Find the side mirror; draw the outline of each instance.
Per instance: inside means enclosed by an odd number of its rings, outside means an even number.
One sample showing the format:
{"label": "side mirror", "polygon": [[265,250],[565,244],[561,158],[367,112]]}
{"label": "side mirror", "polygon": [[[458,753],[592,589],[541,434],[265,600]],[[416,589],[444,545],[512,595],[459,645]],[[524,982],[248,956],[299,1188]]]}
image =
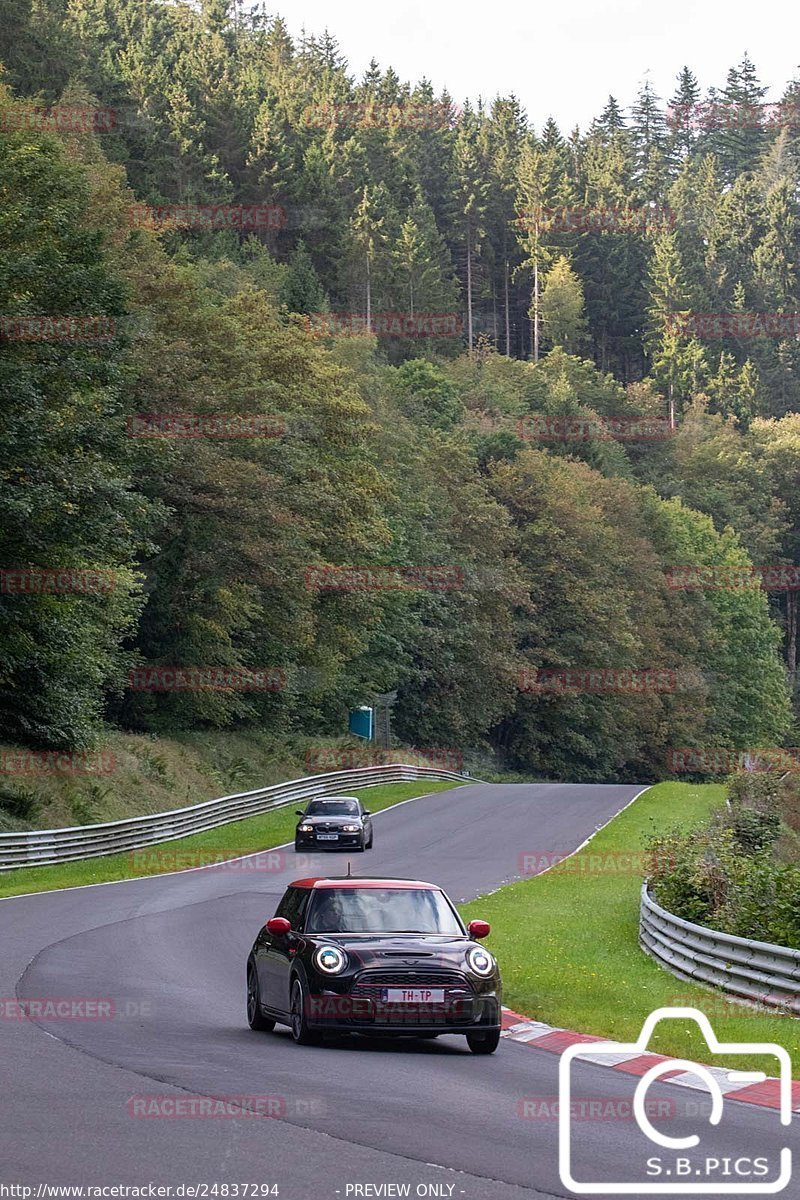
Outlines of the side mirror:
{"label": "side mirror", "polygon": [[275,936],[286,936],[291,930],[290,922],[286,918],[280,917],[274,917],[266,922],[266,928],[269,933]]}
{"label": "side mirror", "polygon": [[488,936],[491,928],[488,922],[481,920],[474,920],[469,923],[468,932],[471,938],[478,940]]}
{"label": "side mirror", "polygon": [[370,816],[371,814],[369,810],[363,809],[362,812],[362,816]]}
{"label": "side mirror", "polygon": [[296,815],[301,816],[301,817],[305,815],[303,811],[301,810],[295,810]]}

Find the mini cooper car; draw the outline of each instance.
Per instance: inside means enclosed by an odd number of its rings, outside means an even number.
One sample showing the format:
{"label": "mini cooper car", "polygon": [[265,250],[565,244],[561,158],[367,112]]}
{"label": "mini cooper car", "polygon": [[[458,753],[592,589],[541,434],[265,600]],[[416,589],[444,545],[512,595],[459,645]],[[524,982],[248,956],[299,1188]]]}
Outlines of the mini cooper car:
{"label": "mini cooper car", "polygon": [[288,886],[275,914],[260,931],[247,959],[247,1016],[251,1029],[270,1031],[279,1023],[288,1025],[295,1043],[309,1044],[319,1040],[325,1032],[436,1037],[442,1034],[463,1034],[474,1054],[492,1054],[498,1046],[501,1024],[501,979],[495,958],[478,942],[491,931],[486,921],[472,921],[467,929],[447,895],[436,885],[411,879],[303,878]]}
{"label": "mini cooper car", "polygon": [[352,849],[363,851],[373,846],[373,829],[371,815],[358,798],[345,796],[333,796],[311,800],[304,811],[297,810],[297,814],[301,819],[297,826],[295,834],[295,851],[310,848]]}

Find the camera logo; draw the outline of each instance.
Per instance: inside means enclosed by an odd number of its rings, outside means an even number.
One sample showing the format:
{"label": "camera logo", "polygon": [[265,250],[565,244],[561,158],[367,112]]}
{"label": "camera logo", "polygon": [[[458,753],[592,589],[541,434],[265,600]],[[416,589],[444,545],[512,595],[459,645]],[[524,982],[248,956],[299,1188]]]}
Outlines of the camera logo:
{"label": "camera logo", "polygon": [[571,1117],[573,1059],[581,1058],[612,1065],[646,1053],[657,1022],[666,1019],[694,1020],[713,1055],[770,1055],[779,1062],[779,1124],[789,1126],[792,1115],[791,1061],[787,1050],[775,1043],[719,1042],[706,1015],[692,1007],[666,1007],[655,1010],[645,1021],[636,1043],[601,1042],[573,1044],[562,1053],[559,1066],[559,1170],[562,1183],[578,1195],[626,1195],[673,1194],[685,1195],[776,1194],[789,1184],[792,1172],[791,1149],[783,1146],[773,1165],[768,1156],[748,1157],[744,1154],[734,1157],[715,1154],[713,1145],[703,1146],[697,1132],[673,1137],[654,1127],[648,1116],[647,1091],[660,1077],[678,1072],[694,1075],[709,1093],[708,1120],[710,1127],[718,1126],[724,1117],[724,1092],[766,1081],[764,1072],[715,1071],[689,1060],[667,1059],[655,1062],[638,1080],[632,1103],[634,1118],[643,1139],[641,1178],[629,1181],[574,1178],[579,1146]]}

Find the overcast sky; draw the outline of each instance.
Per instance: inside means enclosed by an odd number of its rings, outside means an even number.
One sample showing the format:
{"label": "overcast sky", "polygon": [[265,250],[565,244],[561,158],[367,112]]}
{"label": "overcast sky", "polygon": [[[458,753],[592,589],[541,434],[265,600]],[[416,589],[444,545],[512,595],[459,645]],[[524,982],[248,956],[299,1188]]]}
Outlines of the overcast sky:
{"label": "overcast sky", "polygon": [[766,100],[778,99],[786,81],[800,72],[800,6],[796,0],[671,0],[667,3],[627,0],[552,0],[545,2],[486,3],[481,0],[397,0],[393,3],[358,0],[294,0],[283,7],[278,0],[274,9],[285,18],[292,33],[330,31],[338,40],[353,73],[360,76],[372,57],[413,82],[426,75],[438,90],[446,86],[456,101],[515,91],[537,128],[552,114],[565,132],[578,122],[583,128],[600,112],[610,92],[628,107],[647,71],[656,90],[665,100],[673,93],[676,73],[688,64],[704,86],[723,86],[727,70],[748,51],[770,91]]}

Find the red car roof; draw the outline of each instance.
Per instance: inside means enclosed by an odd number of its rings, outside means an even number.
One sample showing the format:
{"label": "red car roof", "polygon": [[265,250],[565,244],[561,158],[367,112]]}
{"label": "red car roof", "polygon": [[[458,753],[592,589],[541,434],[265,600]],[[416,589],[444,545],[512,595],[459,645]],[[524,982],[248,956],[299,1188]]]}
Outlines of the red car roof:
{"label": "red car roof", "polygon": [[327,887],[365,889],[404,889],[441,890],[437,885],[417,880],[406,880],[390,878],[322,877],[308,877],[293,881],[289,886],[314,889]]}

